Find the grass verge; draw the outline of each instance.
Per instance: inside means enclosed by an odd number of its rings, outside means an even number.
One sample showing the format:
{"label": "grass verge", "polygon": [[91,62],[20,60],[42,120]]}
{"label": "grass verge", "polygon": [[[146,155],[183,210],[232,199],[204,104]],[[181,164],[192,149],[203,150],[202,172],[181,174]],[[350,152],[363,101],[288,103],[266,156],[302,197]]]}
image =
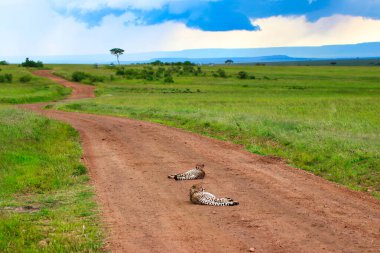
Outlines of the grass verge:
{"label": "grass verge", "polygon": [[26,111],[0,105],[0,252],[96,252],[101,250],[102,242],[102,236],[98,218],[98,211],[93,198],[93,190],[88,184],[86,169],[80,162],[82,152],[80,146],[78,133],[68,125],[41,117]]}

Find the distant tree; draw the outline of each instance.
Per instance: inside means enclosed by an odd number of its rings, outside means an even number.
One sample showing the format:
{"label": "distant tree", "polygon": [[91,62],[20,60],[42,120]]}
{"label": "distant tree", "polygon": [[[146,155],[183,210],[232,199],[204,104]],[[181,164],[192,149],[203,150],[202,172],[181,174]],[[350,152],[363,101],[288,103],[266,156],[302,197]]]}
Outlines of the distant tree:
{"label": "distant tree", "polygon": [[112,48],[114,49],[110,49],[111,54],[116,56],[117,58],[118,63],[120,66],[119,57],[119,56],[123,54],[124,52],[124,50],[120,48]]}
{"label": "distant tree", "polygon": [[225,64],[229,65],[233,64],[233,60],[229,59],[225,61]]}
{"label": "distant tree", "polygon": [[8,62],[4,61],[6,60],[1,60],[3,61],[0,61],[0,65],[8,65]]}
{"label": "distant tree", "polygon": [[152,62],[151,61],[151,65],[157,66],[161,66],[165,64],[161,61],[159,60],[157,60]]}
{"label": "distant tree", "polygon": [[25,62],[21,63],[21,66],[25,67],[29,67],[42,68],[44,66],[42,62],[40,61],[34,62],[36,61],[30,60],[28,59],[30,58],[26,58]]}
{"label": "distant tree", "polygon": [[338,63],[334,62],[330,62],[331,65],[336,65]]}

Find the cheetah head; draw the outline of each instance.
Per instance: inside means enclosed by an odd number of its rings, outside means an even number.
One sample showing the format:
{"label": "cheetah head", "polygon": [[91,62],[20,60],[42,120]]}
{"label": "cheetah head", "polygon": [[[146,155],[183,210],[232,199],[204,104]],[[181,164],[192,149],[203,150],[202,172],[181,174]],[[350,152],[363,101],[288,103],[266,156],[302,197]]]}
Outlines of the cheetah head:
{"label": "cheetah head", "polygon": [[201,183],[200,184],[196,184],[191,187],[190,190],[190,195],[194,195],[192,194],[199,192],[203,192],[205,189]]}
{"label": "cheetah head", "polygon": [[205,165],[203,164],[199,163],[195,165],[197,166],[195,168],[199,170],[202,170],[203,169]]}

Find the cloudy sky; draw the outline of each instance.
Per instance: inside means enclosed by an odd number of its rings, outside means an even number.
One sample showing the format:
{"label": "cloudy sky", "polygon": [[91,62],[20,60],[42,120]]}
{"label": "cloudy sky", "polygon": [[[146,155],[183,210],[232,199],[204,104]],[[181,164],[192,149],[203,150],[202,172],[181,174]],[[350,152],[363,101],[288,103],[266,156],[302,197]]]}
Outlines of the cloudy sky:
{"label": "cloudy sky", "polygon": [[380,41],[380,0],[0,0],[0,56],[43,55],[68,55],[101,54],[108,53],[109,48],[120,47],[130,53],[205,48],[244,48],[286,46],[309,46]]}

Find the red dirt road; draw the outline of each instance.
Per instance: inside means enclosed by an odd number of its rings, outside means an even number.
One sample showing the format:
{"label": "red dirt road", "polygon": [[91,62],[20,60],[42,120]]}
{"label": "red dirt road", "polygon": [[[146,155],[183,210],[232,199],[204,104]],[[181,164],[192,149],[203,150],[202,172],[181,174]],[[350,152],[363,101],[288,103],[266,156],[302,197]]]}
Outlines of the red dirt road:
{"label": "red dirt road", "polygon": [[[80,132],[84,150],[84,160],[90,171],[91,182],[95,186],[97,198],[108,235],[106,249],[115,252],[248,252],[251,247],[256,252],[380,252],[380,203],[370,196],[341,187],[306,172],[287,166],[278,159],[263,157],[249,153],[238,146],[157,124],[123,118],[39,109],[41,105],[35,104],[26,107],[49,117],[67,122]],[[167,175],[189,169],[198,162],[205,163],[206,176],[203,181],[209,191],[217,195],[231,197],[240,202],[240,206],[228,207],[216,207],[193,205],[189,202],[188,192],[191,185],[200,181],[177,182],[167,179]],[[93,97],[92,87],[75,84],[56,77],[45,71],[40,71],[35,74],[51,78],[57,82],[75,89],[73,98]]]}

